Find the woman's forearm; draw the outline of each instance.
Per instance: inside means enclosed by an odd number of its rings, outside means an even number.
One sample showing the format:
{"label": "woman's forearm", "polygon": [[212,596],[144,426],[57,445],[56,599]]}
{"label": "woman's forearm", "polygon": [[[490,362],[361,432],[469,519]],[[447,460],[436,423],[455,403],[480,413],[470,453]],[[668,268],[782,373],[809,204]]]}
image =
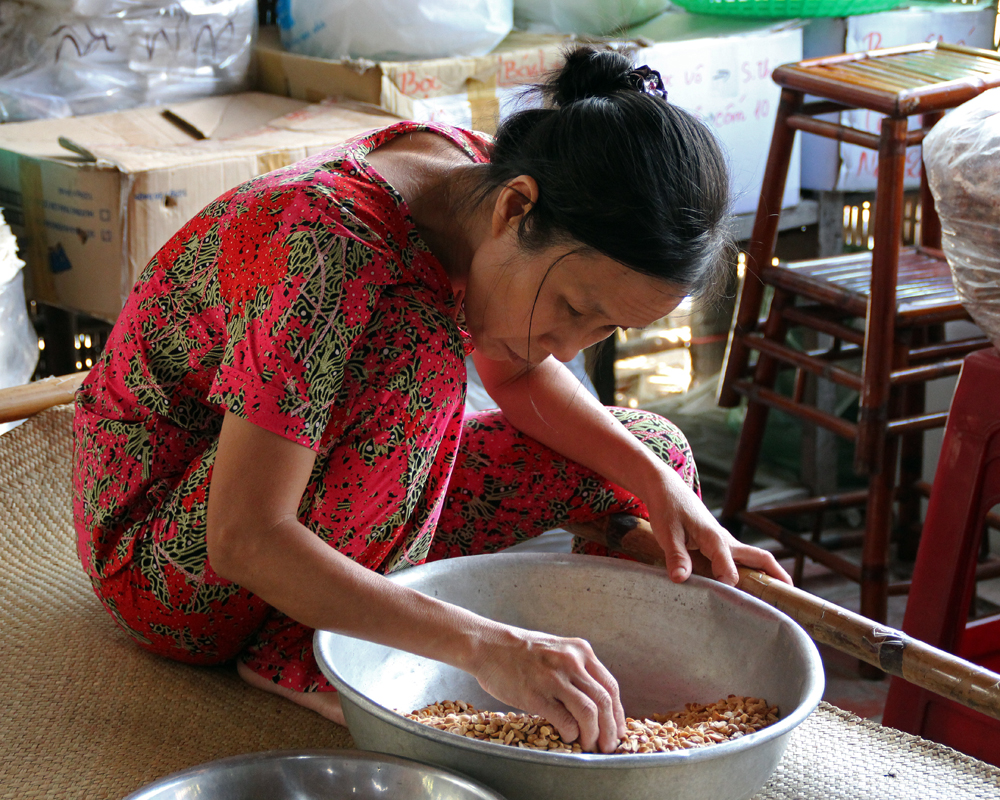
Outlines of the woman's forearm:
{"label": "woman's forearm", "polygon": [[316,460],[313,451],[227,412],[223,424],[208,496],[206,540],[210,564],[217,574],[242,586],[292,618],[309,627],[332,630],[433,657],[466,670],[483,650],[481,638],[497,635],[502,626],[399,585],[349,559],[298,521],[297,509]]}
{"label": "woman's forearm", "polygon": [[265,531],[243,531],[236,549],[222,559],[225,577],[243,586],[271,605],[306,626],[351,635],[439,660],[467,671],[475,671],[477,655],[497,637],[503,637],[505,626],[395,583],[340,554],[294,518],[288,518]]}
{"label": "woman's forearm", "polygon": [[[593,470],[615,484],[633,493],[646,504],[654,535],[663,549],[672,579],[683,582],[690,574],[691,564],[689,550],[698,550],[712,561],[714,576],[734,586],[738,580],[737,563],[758,569],[789,583],[790,579],[770,553],[739,542],[715,520],[701,501],[677,473],[637,439],[602,405],[580,386],[574,376],[560,363],[549,358],[533,371],[511,380],[498,379],[503,373],[499,368],[492,376],[494,389],[491,393],[513,426],[561,454]],[[478,366],[480,374],[490,374],[490,365]]]}

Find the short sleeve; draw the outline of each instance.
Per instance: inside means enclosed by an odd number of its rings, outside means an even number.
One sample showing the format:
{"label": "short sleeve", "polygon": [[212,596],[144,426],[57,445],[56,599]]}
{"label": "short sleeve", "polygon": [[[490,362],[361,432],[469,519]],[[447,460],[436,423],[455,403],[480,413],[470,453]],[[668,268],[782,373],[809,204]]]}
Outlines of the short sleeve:
{"label": "short sleeve", "polygon": [[339,398],[351,352],[367,326],[386,277],[386,252],[356,225],[349,228],[343,224],[346,211],[328,200],[328,196],[299,187],[270,192],[265,188],[235,200],[221,223],[218,256],[219,286],[226,312],[226,346],[207,398],[260,427],[314,450],[318,448]]}

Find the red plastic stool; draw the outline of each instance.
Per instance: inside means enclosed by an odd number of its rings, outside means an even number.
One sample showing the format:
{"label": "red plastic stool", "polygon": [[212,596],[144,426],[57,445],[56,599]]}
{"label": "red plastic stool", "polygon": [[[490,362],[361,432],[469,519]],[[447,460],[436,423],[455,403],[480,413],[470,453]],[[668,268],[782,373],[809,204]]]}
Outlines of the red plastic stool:
{"label": "red plastic stool", "polygon": [[[992,348],[966,356],[952,403],[916,561],[902,629],[909,635],[995,671],[1000,670],[1000,614],[966,623],[975,588],[975,569],[984,531],[986,514],[1000,502],[1000,354]],[[990,763],[1000,765],[1000,722],[893,677],[882,723],[942,743]]]}

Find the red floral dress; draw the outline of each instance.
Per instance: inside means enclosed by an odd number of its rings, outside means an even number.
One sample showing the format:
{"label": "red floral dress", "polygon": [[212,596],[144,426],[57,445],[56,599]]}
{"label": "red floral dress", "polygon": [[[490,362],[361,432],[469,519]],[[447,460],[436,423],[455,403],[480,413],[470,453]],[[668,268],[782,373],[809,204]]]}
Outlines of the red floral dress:
{"label": "red floral dress", "polygon": [[[75,421],[74,516],[82,564],[109,613],[143,648],[190,663],[213,664],[239,657],[254,671],[296,691],[331,690],[314,661],[311,630],[278,612],[251,592],[213,573],[205,540],[207,498],[222,419],[226,410],[316,452],[316,463],[299,508],[299,520],[338,551],[369,568],[386,574],[434,558],[498,550],[562,524],[618,511],[645,512],[633,496],[515,431],[498,411],[464,418],[465,358],[471,348],[446,273],[419,236],[402,197],[367,164],[365,154],[401,134],[425,130],[447,137],[475,163],[488,159],[489,141],[479,135],[442,125],[403,122],[244,183],[217,199],[182,228],[155,256],[134,286],[101,358],[78,392]],[[695,485],[694,465],[681,434],[666,421],[643,412],[615,411],[628,427]]]}

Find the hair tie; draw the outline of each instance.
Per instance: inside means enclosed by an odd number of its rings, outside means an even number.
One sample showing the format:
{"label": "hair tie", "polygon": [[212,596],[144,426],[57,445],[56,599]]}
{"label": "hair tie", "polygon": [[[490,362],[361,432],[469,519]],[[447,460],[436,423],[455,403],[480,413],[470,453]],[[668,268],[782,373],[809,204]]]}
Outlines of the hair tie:
{"label": "hair tie", "polygon": [[641,93],[653,96],[658,96],[667,102],[667,92],[659,72],[646,66],[642,66],[634,69],[628,75],[628,80],[632,87]]}

